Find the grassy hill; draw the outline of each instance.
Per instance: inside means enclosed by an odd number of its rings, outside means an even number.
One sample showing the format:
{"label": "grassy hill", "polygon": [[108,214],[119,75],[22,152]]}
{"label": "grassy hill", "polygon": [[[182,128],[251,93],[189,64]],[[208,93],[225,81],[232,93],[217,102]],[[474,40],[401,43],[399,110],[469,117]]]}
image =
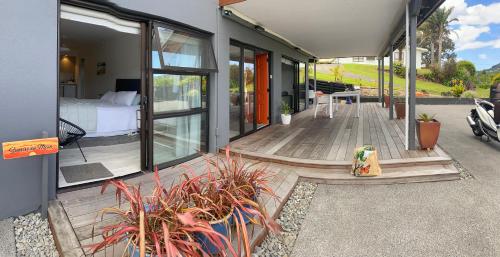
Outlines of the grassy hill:
{"label": "grassy hill", "polygon": [[[342,80],[344,83],[348,83],[360,86],[363,88],[377,88],[378,86],[377,79],[378,77],[377,66],[375,65],[357,64],[342,64],[343,68],[343,75]],[[441,96],[441,93],[450,91],[450,88],[441,84],[423,80],[417,79],[417,91],[426,92],[433,96]],[[334,76],[330,70],[330,69],[336,65],[328,64],[317,64],[317,80],[334,81]],[[404,95],[405,79],[394,75],[394,89],[397,95]],[[481,97],[487,97],[490,90],[477,88],[476,94]],[[388,88],[389,79],[388,66],[385,66],[385,88]],[[429,72],[427,69],[417,70],[418,75]]]}

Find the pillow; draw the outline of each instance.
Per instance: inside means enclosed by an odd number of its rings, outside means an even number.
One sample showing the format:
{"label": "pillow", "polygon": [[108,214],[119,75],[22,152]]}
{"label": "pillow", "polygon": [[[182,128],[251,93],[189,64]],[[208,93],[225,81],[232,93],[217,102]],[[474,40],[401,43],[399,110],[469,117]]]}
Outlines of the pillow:
{"label": "pillow", "polygon": [[121,92],[117,92],[113,102],[114,103],[118,105],[121,105],[130,106],[134,100],[134,99],[137,94],[137,92],[135,91],[119,91]]}
{"label": "pillow", "polygon": [[116,96],[116,92],[109,91],[105,93],[100,99],[101,101],[110,103],[114,103],[114,100]]}
{"label": "pillow", "polygon": [[137,94],[134,99],[131,105],[134,106],[139,105],[141,101],[141,95],[139,94]]}

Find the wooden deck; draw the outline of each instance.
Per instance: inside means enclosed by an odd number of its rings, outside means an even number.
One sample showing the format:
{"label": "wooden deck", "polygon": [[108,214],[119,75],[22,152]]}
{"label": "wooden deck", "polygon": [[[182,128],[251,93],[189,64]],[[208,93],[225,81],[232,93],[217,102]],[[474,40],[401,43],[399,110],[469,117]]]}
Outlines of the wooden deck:
{"label": "wooden deck", "polygon": [[[266,199],[260,199],[272,216],[276,218],[298,180],[304,180],[318,183],[339,184],[386,184],[454,180],[460,179],[459,173],[451,163],[451,158],[438,148],[432,151],[406,151],[403,146],[404,124],[400,121],[388,121],[387,110],[379,107],[375,104],[363,104],[362,115],[359,119],[354,117],[355,106],[349,105],[342,106],[332,119],[321,117],[314,119],[310,110],[294,115],[291,126],[274,125],[251,135],[231,143],[232,151],[241,155],[249,162],[261,162],[256,165],[267,165],[270,173],[276,174],[270,184],[282,201],[277,202]],[[98,236],[92,237],[92,228],[96,229],[95,235],[99,234],[101,227],[109,224],[116,219],[112,216],[105,216],[102,221],[99,217],[99,211],[105,207],[116,206],[115,196],[112,189],[100,195],[100,186],[58,194],[57,201],[51,202],[49,210],[49,218],[58,248],[64,256],[81,256],[89,254],[83,246],[103,240]],[[378,149],[384,174],[377,177],[353,177],[349,172],[351,165],[354,148],[366,144],[372,144]],[[174,183],[185,170],[179,167],[172,167],[160,171],[161,180],[166,185]],[[152,174],[148,173],[126,181],[132,184],[140,184],[145,195],[152,190]],[[124,246],[120,245],[100,252],[94,256],[121,256]],[[202,157],[186,162],[197,173],[203,172],[205,161]],[[252,235],[252,245],[258,244],[266,235],[265,231],[256,228]]]}
{"label": "wooden deck", "polygon": [[281,163],[308,166],[331,167],[337,165],[341,167],[349,166],[352,162],[354,148],[365,145],[374,145],[378,152],[378,157],[382,165],[390,166],[420,163],[448,164],[452,159],[438,147],[433,150],[415,150],[411,151],[405,150],[404,143],[404,120],[388,120],[388,110],[375,103],[363,103],[361,114],[359,118],[355,117],[356,105],[341,105],[338,111],[334,113],[334,117],[330,120],[325,114],[321,113],[315,118],[311,109],[293,116],[291,125],[273,125],[246,137],[242,138],[231,143],[231,148],[233,152],[241,154],[245,157],[268,161],[273,161]]}
{"label": "wooden deck", "polygon": [[[103,208],[117,205],[115,199],[114,190],[111,188],[101,196],[100,191],[100,187],[92,187],[90,188],[58,194],[58,200],[51,203],[49,210],[49,217],[51,224],[59,250],[66,256],[80,256],[89,255],[88,249],[84,248],[87,245],[98,242],[103,238],[99,236],[102,226],[108,225],[116,219],[112,216],[105,216],[102,221],[99,215],[99,211]],[[269,171],[275,174],[270,184],[282,201],[277,202],[269,199],[261,199],[272,216],[276,217],[298,180],[298,176],[294,170],[282,165],[278,165],[270,164]],[[173,184],[186,169],[178,167],[172,167],[160,171],[161,181],[166,185]],[[138,177],[126,180],[130,184],[141,184],[142,191],[146,196],[150,193],[153,186],[152,180],[152,174],[148,173]],[[118,245],[95,254],[95,256],[119,256],[123,253],[124,245]],[[191,166],[196,173],[200,173],[204,172],[205,160],[201,157],[185,163]],[[258,229],[254,229],[252,234],[253,240],[253,244],[257,243],[265,237],[265,231]],[[92,233],[93,228],[95,228],[95,237]]]}

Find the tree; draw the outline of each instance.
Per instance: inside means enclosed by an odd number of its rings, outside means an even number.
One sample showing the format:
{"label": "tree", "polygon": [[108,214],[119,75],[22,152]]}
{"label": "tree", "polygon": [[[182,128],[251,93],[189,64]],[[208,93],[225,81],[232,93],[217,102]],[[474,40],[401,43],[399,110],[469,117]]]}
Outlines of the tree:
{"label": "tree", "polygon": [[457,62],[457,69],[460,70],[465,70],[467,71],[469,76],[474,76],[476,72],[476,70],[475,65],[471,62],[466,60],[462,60],[462,61]]}
{"label": "tree", "polygon": [[[431,52],[430,55],[431,64],[437,63],[437,67],[441,67],[441,62],[443,57],[444,47],[445,43],[449,44],[450,42],[449,37],[452,32],[450,28],[450,23],[454,21],[459,21],[455,18],[451,19],[450,17],[454,7],[448,8],[443,7],[438,9],[427,19],[426,23],[421,26],[422,30],[428,39],[430,43]],[[437,45],[437,52],[433,53],[435,48]]]}

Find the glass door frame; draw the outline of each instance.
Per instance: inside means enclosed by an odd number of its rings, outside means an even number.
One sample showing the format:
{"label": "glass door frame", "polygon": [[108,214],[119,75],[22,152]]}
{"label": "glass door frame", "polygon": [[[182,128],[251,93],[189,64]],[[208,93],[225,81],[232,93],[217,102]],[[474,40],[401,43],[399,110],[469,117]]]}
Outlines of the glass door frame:
{"label": "glass door frame", "polygon": [[[283,58],[291,62],[293,67],[293,76],[294,80],[293,89],[293,110],[294,110],[293,114],[295,114],[303,111],[306,110],[307,102],[306,104],[307,98],[307,70],[308,72],[307,64],[306,62],[300,61],[294,58],[289,57],[285,55],[282,55],[282,59]],[[305,72],[304,76],[306,80],[304,84],[301,84],[300,79],[300,65],[302,62],[305,66]],[[301,92],[300,87],[303,86],[305,91],[304,105],[304,109],[302,111],[300,108],[300,96]]]}
{"label": "glass door frame", "polygon": [[[271,119],[272,115],[272,96],[271,92],[272,84],[272,52],[268,50],[257,47],[247,44],[241,42],[233,39],[230,39],[230,46],[238,47],[240,50],[240,58],[239,62],[240,76],[239,75],[240,97],[239,101],[240,107],[240,118],[239,122],[240,126],[240,131],[239,135],[230,138],[229,140],[233,141],[251,134],[256,132],[271,125],[272,123]],[[258,128],[257,123],[257,116],[256,112],[257,108],[257,104],[256,104],[258,100],[255,88],[256,90],[256,52],[258,51],[266,52],[268,55],[268,72],[269,76],[268,81],[268,102],[269,123],[266,125]],[[253,79],[254,83],[254,91],[253,120],[253,128],[251,131],[245,132],[244,121],[244,97],[241,96],[244,91],[244,71],[244,49],[253,51],[254,55],[254,75]],[[231,122],[229,117],[229,122]]]}
{"label": "glass door frame", "polygon": [[[169,68],[153,68],[153,31],[156,26],[160,26],[172,28],[198,36],[206,37],[207,35],[202,34],[167,23],[158,21],[150,21],[148,28],[147,45],[149,48],[147,52],[147,58],[148,72],[146,87],[146,93],[147,117],[146,126],[148,130],[146,134],[146,156],[147,154],[146,162],[147,170],[153,171],[155,168],[162,169],[185,162],[201,155],[200,152],[158,164],[154,164],[154,120],[181,117],[187,117],[198,114],[205,115],[205,123],[203,128],[205,131],[205,143],[204,148],[199,151],[207,151],[209,147],[209,129],[210,119],[209,115],[210,99],[210,74],[212,70],[173,67]],[[192,108],[188,110],[174,111],[155,113],[153,105],[154,103],[154,74],[173,75],[185,75],[205,77],[206,83],[206,103],[205,107],[201,101],[201,107],[197,108]],[[203,85],[201,85],[200,91],[200,96],[203,97]]]}
{"label": "glass door frame", "polygon": [[[74,6],[109,14],[115,17],[122,19],[140,23],[141,25],[141,60],[140,58],[141,66],[140,76],[141,84],[140,89],[141,93],[140,116],[140,163],[141,169],[135,173],[125,176],[133,176],[142,171],[154,171],[152,153],[153,155],[153,138],[152,127],[153,123],[152,92],[153,86],[152,81],[153,77],[152,60],[152,36],[153,24],[161,24],[187,32],[194,35],[198,35],[204,37],[212,37],[213,33],[190,26],[170,19],[122,8],[112,3],[105,2],[101,3],[96,3],[93,1],[69,0],[62,0],[58,3],[57,18],[58,28],[61,19],[60,14],[61,4]],[[206,95],[207,95],[205,111],[206,124],[205,125],[206,132],[205,147],[209,148],[209,132],[210,82],[210,73],[218,71],[201,69],[207,77],[206,82]],[[55,190],[73,190],[73,188],[78,188],[101,182],[92,182],[60,189],[59,186],[59,172],[56,172],[56,177]],[[194,157],[192,156],[187,156],[157,167],[162,168],[184,162]],[[59,70],[60,36],[60,31],[58,31],[57,43],[56,60],[57,70]],[[60,101],[59,97],[57,97],[57,118],[55,122],[56,130],[56,134],[59,134],[59,119],[60,113],[59,109]],[[56,170],[59,171],[59,152],[56,156]],[[182,73],[190,68],[179,70],[172,68],[172,72]],[[59,84],[59,74],[57,74],[57,85]],[[57,86],[57,96],[59,95],[59,87]],[[193,73],[184,73],[191,75]]]}
{"label": "glass door frame", "polygon": [[[150,26],[150,20],[142,15],[136,15],[124,10],[118,10],[105,4],[86,2],[75,0],[62,0],[58,2],[57,15],[57,26],[60,27],[61,19],[61,5],[73,6],[85,9],[92,10],[111,15],[116,18],[138,23],[140,24],[140,82],[141,80],[140,91],[141,100],[140,109],[140,125],[139,129],[140,147],[140,169],[122,177],[134,176],[140,172],[149,170],[147,161],[148,155],[147,143],[146,141],[148,128],[147,123],[148,111],[146,103],[147,97],[147,78],[150,65],[147,52],[150,50],[150,41],[147,36],[151,33]],[[90,182],[80,184],[61,188],[59,187],[60,153],[57,153],[55,157],[56,171],[55,175],[56,177],[55,189],[57,193],[67,191],[88,187],[89,185],[100,184],[105,180],[100,181]],[[57,85],[60,85],[59,69],[61,32],[58,28],[57,35],[57,46],[56,55]],[[56,135],[59,135],[60,119],[60,109],[59,86],[57,86],[57,103]]]}

